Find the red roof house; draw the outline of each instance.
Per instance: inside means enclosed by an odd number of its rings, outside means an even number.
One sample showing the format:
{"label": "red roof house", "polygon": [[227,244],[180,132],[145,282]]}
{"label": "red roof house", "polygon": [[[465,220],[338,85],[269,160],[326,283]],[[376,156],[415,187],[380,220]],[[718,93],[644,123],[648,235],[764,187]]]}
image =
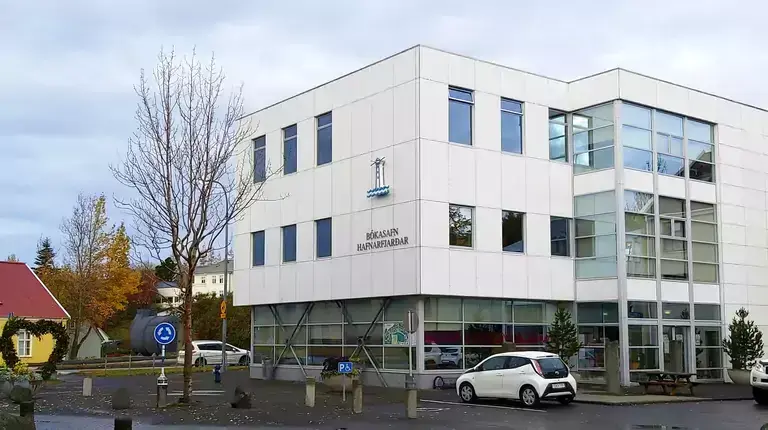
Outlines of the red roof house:
{"label": "red roof house", "polygon": [[56,320],[69,319],[69,315],[66,311],[37,276],[25,263],[0,261],[0,319],[7,319],[10,315],[32,319],[49,319]]}

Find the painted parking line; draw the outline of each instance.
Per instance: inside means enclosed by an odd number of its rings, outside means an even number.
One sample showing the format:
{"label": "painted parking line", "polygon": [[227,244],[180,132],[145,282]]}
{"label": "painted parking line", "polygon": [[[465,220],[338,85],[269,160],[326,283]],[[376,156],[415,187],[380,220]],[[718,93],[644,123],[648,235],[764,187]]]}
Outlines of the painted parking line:
{"label": "painted parking line", "polygon": [[[217,396],[224,395],[225,391],[217,390],[194,390],[191,392],[191,396]],[[182,396],[183,392],[181,391],[173,391],[168,393],[169,396]]]}
{"label": "painted parking line", "polygon": [[433,400],[428,400],[422,399],[419,401],[424,402],[451,405],[463,406],[474,407],[479,407],[499,409],[508,410],[516,410],[530,412],[534,412],[545,413],[548,411],[537,409],[522,408],[520,407],[506,406],[492,405],[473,403],[464,403],[443,401]]}

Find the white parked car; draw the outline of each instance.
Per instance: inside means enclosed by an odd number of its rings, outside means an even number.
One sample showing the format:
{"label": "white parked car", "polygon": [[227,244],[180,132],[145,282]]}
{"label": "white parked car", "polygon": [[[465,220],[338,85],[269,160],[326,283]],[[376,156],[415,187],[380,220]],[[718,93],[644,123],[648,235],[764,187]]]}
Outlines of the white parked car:
{"label": "white parked car", "polygon": [[[195,366],[213,365],[222,363],[222,342],[213,340],[198,340],[192,342],[193,348],[192,361]],[[227,365],[248,365],[250,362],[250,352],[246,350],[227,344],[226,347]],[[177,363],[183,365],[185,356],[183,348],[178,352]]]}
{"label": "white parked car", "polygon": [[577,391],[577,385],[566,364],[555,354],[536,351],[529,352],[511,352],[492,355],[461,375],[456,382],[457,393],[463,402],[472,402],[479,398],[500,398],[520,400],[527,407],[537,406],[541,399],[557,400],[563,404],[569,404],[574,398]]}
{"label": "white parked car", "polygon": [[750,374],[750,379],[755,402],[761,405],[768,405],[768,359],[760,359],[753,367]]}

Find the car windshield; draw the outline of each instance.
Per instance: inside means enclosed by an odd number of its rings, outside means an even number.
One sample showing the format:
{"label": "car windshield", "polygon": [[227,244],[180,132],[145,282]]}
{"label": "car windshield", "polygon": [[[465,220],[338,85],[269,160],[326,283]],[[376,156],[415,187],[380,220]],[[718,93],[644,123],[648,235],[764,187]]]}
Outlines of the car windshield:
{"label": "car windshield", "polygon": [[549,357],[547,358],[538,358],[537,360],[542,369],[545,374],[550,372],[561,371],[567,369],[565,365],[562,360],[558,357]]}

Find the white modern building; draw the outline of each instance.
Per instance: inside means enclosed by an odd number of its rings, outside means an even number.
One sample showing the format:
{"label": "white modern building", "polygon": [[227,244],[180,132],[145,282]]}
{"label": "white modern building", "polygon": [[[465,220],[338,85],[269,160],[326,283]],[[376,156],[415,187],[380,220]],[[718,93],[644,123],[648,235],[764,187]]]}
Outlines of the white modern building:
{"label": "white modern building", "polygon": [[[258,356],[278,363],[274,376],[286,380],[317,374],[326,357],[357,356],[365,366],[364,383],[402,385],[408,370],[410,344],[418,386],[431,387],[436,376],[454,376],[489,355],[508,348],[541,349],[556,307],[571,309],[584,346],[572,364],[586,378],[603,372],[605,343],[620,340],[622,382],[627,385],[643,368],[696,372],[699,379],[723,379],[728,362],[720,347],[727,323],[739,307],[746,307],[764,332],[768,330],[768,111],[618,68],[570,82],[549,78],[419,45],[247,116],[242,121],[258,129],[241,151],[259,178],[267,177],[263,196],[236,225],[234,302],[253,309],[253,377],[262,377]],[[416,309],[422,323],[410,338],[402,324],[407,309]]]}

